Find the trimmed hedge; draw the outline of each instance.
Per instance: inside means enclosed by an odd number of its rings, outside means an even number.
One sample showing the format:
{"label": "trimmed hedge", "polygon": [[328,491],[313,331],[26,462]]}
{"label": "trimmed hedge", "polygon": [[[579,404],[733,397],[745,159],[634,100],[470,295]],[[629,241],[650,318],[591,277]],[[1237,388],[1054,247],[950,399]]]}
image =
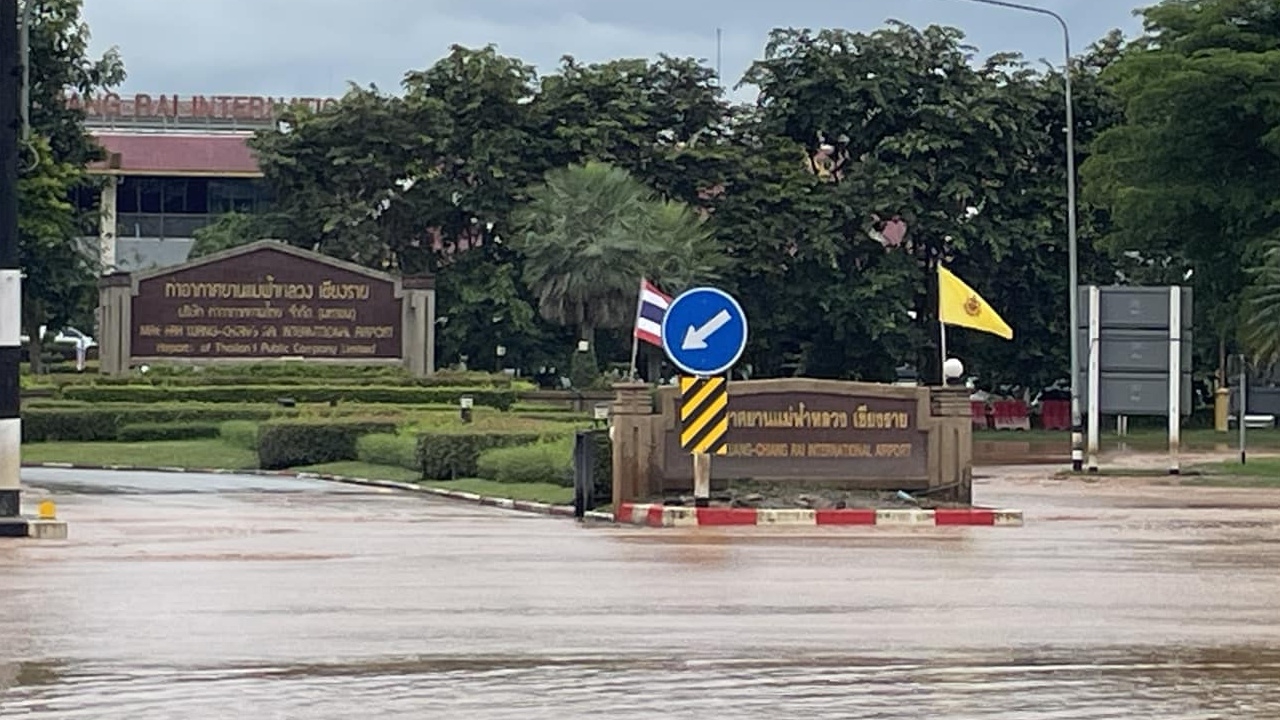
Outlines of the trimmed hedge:
{"label": "trimmed hedge", "polygon": [[357,459],[362,462],[377,465],[397,467],[418,471],[422,468],[417,457],[417,438],[410,435],[380,434],[371,434],[358,438],[357,443]]}
{"label": "trimmed hedge", "polygon": [[419,378],[405,377],[371,377],[345,376],[330,378],[299,376],[266,377],[249,375],[205,375],[201,374],[170,376],[157,376],[149,374],[144,376],[116,377],[84,376],[59,376],[50,378],[51,383],[63,387],[72,387],[86,385],[148,387],[152,386],[201,387],[257,385],[269,384],[273,386],[288,387],[316,385],[318,380],[345,385],[364,385],[384,387],[469,388],[503,389],[512,388],[511,378],[435,377]]}
{"label": "trimmed hedge", "polygon": [[219,424],[209,422],[192,422],[186,423],[174,422],[172,423],[141,423],[126,425],[120,428],[117,439],[121,442],[169,441],[214,438],[219,436]]}
{"label": "trimmed hedge", "polygon": [[217,423],[229,420],[248,420],[259,422],[278,416],[297,414],[270,407],[226,404],[218,405],[186,404],[182,405],[103,405],[73,407],[27,407],[22,412],[22,440],[27,443],[61,441],[88,442],[117,441],[122,428],[129,425],[168,423]]}
{"label": "trimmed hedge", "polygon": [[[363,381],[412,378],[401,365],[382,364],[376,365],[351,365],[304,362],[260,362],[239,364],[214,364],[202,366],[173,364],[152,364],[145,377],[164,377],[169,378],[230,376],[255,378],[261,380],[268,380],[276,378],[351,379]],[[450,370],[441,370],[429,378],[441,382],[449,381],[453,384],[475,386],[488,384],[492,381],[509,380],[509,376],[479,371],[462,372]]]}
{"label": "trimmed hedge", "polygon": [[376,404],[443,404],[456,405],[463,395],[472,397],[475,405],[507,410],[515,403],[517,393],[511,389],[438,387],[300,385],[294,386],[260,385],[197,386],[191,387],[141,385],[73,385],[62,388],[63,399],[98,403],[121,402],[153,403],[168,402],[241,403],[275,403],[282,398],[290,398],[299,403],[326,403],[339,401]]}
{"label": "trimmed hedge", "polygon": [[220,438],[225,442],[239,448],[257,452],[258,446],[259,426],[258,422],[242,420],[232,420],[220,423],[218,433]]}
{"label": "trimmed hedge", "polygon": [[479,477],[503,483],[549,483],[565,487],[574,487],[573,441],[560,441],[485,450],[478,458],[477,469]]}
{"label": "trimmed hedge", "polygon": [[424,479],[441,481],[478,476],[477,462],[484,451],[496,448],[531,444],[539,441],[543,437],[537,433],[501,432],[487,433],[436,433],[420,435],[417,440],[416,457],[422,469]]}
{"label": "trimmed hedge", "polygon": [[378,433],[387,434],[396,432],[396,424],[392,422],[373,421],[325,422],[276,421],[264,423],[259,427],[258,444],[259,468],[273,470],[358,459],[357,442],[361,436]]}

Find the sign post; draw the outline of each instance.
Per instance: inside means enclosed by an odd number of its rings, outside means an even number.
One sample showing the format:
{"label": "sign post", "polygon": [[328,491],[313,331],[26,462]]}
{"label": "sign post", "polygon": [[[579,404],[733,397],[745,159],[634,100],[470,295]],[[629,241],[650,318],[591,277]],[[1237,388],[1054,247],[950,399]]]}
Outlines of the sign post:
{"label": "sign post", "polygon": [[1246,434],[1247,384],[1248,379],[1247,374],[1246,358],[1242,353],[1240,357],[1239,390],[1238,424],[1240,461],[1242,466],[1247,463],[1246,448]]}
{"label": "sign post", "polygon": [[1088,310],[1089,314],[1087,346],[1088,350],[1088,367],[1087,436],[1087,470],[1091,473],[1098,472],[1100,436],[1100,366],[1101,344],[1100,289],[1096,285],[1088,288]]}
{"label": "sign post", "polygon": [[745,314],[737,300],[724,291],[709,287],[698,287],[689,290],[673,299],[664,316],[662,324],[663,348],[671,362],[685,374],[680,378],[681,396],[681,447],[693,457],[695,506],[706,507],[710,501],[711,454],[725,454],[728,425],[728,404],[727,381],[723,375],[738,361],[745,349],[748,330]]}
{"label": "sign post", "polygon": [[1181,307],[1182,293],[1180,287],[1174,286],[1169,289],[1169,381],[1168,440],[1170,457],[1169,474],[1174,475],[1180,474],[1180,428],[1182,420],[1181,397],[1182,393],[1181,388],[1182,375],[1181,362],[1182,357],[1181,334],[1183,320]]}
{"label": "sign post", "polygon": [[1086,370],[1082,377],[1088,422],[1088,471],[1098,471],[1100,417],[1114,415],[1123,429],[1129,416],[1167,417],[1170,474],[1179,474],[1181,422],[1191,411],[1192,327],[1192,289],[1178,286],[1091,286],[1081,289],[1080,304],[1086,311],[1076,331],[1080,340],[1080,360]]}

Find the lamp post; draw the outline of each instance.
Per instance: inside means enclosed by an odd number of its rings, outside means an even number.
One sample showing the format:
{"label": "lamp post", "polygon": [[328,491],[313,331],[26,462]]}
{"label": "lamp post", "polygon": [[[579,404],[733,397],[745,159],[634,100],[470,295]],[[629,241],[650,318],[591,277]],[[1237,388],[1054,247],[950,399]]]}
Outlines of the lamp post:
{"label": "lamp post", "polygon": [[29,146],[30,136],[30,32],[35,10],[36,0],[26,0],[23,4],[21,19],[19,26],[19,58],[22,70],[19,103],[21,122],[21,141],[24,146]]}
{"label": "lamp post", "polygon": [[1072,439],[1072,467],[1075,472],[1083,471],[1083,433],[1080,392],[1078,333],[1077,329],[1079,317],[1078,292],[1079,281],[1078,264],[1075,139],[1075,130],[1071,73],[1071,44],[1069,27],[1064,17],[1056,12],[1041,7],[1004,0],[962,0],[969,2],[1049,16],[1056,21],[1062,30],[1064,46],[1064,91],[1066,110],[1065,129],[1067,174],[1069,282],[1069,310],[1070,372]]}

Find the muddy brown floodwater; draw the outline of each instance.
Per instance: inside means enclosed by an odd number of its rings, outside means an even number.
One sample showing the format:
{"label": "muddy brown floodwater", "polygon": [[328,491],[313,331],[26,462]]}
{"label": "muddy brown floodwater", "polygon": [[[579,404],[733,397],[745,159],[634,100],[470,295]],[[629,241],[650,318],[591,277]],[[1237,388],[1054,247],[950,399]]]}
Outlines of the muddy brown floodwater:
{"label": "muddy brown floodwater", "polygon": [[976,493],[982,502],[1026,510],[1026,528],[658,530],[578,527],[569,521],[301,481],[32,471],[30,503],[51,492],[74,533],[68,544],[0,544],[0,716],[50,720],[289,718],[637,719],[804,718],[1194,719],[1280,718],[1280,493],[1161,487],[1130,481],[1047,481],[1044,468],[1008,467],[983,471]]}

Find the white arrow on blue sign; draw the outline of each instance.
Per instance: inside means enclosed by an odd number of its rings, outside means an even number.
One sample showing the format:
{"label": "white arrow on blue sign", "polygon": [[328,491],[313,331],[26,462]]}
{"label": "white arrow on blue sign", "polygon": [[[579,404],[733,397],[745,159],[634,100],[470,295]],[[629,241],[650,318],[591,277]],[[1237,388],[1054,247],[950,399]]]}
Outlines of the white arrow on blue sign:
{"label": "white arrow on blue sign", "polygon": [[724,291],[710,287],[696,287],[688,290],[676,297],[665,312],[662,324],[662,337],[663,347],[669,359],[682,371],[695,376],[721,375],[738,361],[746,347],[748,328],[745,314],[737,300]]}

